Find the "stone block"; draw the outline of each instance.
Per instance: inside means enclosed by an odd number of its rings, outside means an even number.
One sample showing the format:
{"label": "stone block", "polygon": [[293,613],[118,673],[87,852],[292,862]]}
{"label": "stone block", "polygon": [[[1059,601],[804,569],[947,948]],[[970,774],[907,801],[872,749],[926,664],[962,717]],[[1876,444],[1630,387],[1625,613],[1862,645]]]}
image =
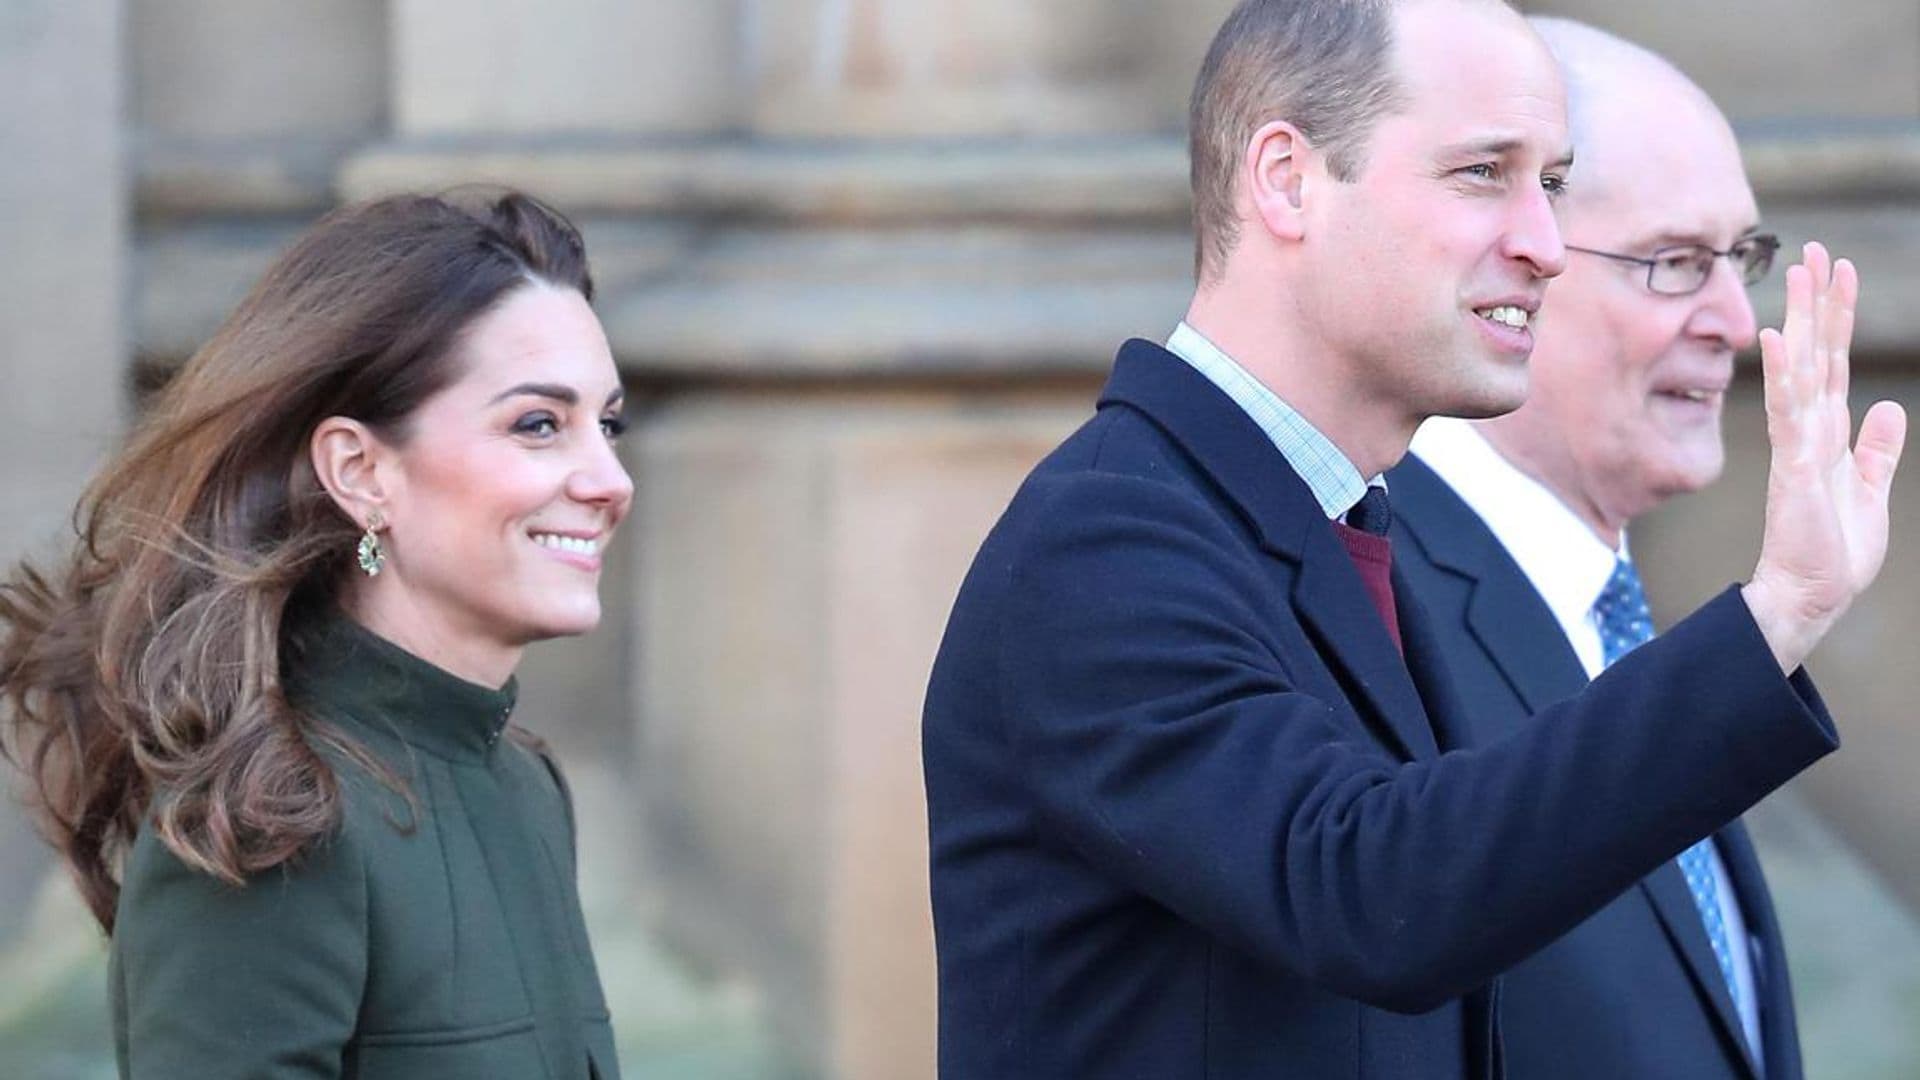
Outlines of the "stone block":
{"label": "stone block", "polygon": [[394,70],[393,127],[401,136],[603,133],[709,132],[734,125],[739,95],[740,32],[734,3],[688,3],[674,0],[503,0],[482,4],[443,0],[392,0]]}
{"label": "stone block", "polygon": [[1038,5],[1021,0],[784,0],[760,6],[755,32],[753,129],[777,135],[888,137],[1118,133],[1165,129],[1176,113],[1168,110],[1152,28],[1157,0],[1060,0]]}
{"label": "stone block", "polygon": [[388,54],[384,0],[141,0],[129,4],[132,120],[142,132],[160,139],[216,140],[373,134],[386,119]]}
{"label": "stone block", "polygon": [[819,503],[818,471],[788,424],[762,410],[746,424],[730,424],[710,406],[690,405],[644,420],[637,437],[635,526],[642,562],[637,588],[635,740],[654,863],[666,897],[665,930],[711,968],[747,972],[771,1001],[785,1003],[784,1034],[802,1055],[817,1060],[825,1051],[825,957],[820,953],[826,898],[827,753],[821,713],[825,676],[816,647],[822,633],[819,566],[824,538],[814,513]]}
{"label": "stone block", "polygon": [[800,403],[717,393],[673,404],[650,418],[639,446],[636,474],[643,494],[637,722],[644,787],[668,900],[666,922],[694,952],[721,968],[748,972],[765,990],[780,1031],[822,1074],[852,1080],[884,1080],[933,1075],[934,984],[918,722],[925,682],[953,594],[980,540],[1032,463],[1091,409],[1093,385],[1068,391],[971,400],[940,394],[828,394]]}

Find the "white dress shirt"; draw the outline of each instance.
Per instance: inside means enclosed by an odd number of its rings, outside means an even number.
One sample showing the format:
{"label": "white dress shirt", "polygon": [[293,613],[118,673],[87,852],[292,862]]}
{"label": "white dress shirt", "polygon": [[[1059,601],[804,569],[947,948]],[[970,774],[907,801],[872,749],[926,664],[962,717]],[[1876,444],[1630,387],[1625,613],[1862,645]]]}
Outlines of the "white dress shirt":
{"label": "white dress shirt", "polygon": [[[1437,416],[1421,426],[1410,447],[1485,522],[1519,567],[1557,620],[1590,680],[1605,667],[1599,625],[1592,607],[1612,575],[1616,559],[1630,558],[1624,534],[1619,551],[1611,549],[1555,494],[1503,457],[1470,422]],[[1756,1059],[1762,1058],[1753,958],[1759,946],[1747,930],[1730,877],[1716,845],[1709,847],[1718,903],[1732,949],[1735,999],[1745,1033]]]}

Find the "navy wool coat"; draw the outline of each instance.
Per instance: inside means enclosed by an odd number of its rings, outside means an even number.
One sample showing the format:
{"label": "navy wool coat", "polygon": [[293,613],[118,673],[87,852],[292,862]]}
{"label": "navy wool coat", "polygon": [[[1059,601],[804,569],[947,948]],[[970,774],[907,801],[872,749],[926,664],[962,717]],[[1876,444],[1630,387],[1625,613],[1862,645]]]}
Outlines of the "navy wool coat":
{"label": "navy wool coat", "polygon": [[1122,348],[1096,415],[1036,468],[985,542],[959,593],[931,678],[923,723],[939,985],[940,1073],[951,1078],[1474,1078],[1500,1076],[1498,976],[1837,745],[1830,719],[1805,675],[1783,678],[1739,594],[1730,590],[1516,736],[1477,746],[1440,662],[1436,631],[1404,589],[1398,591],[1404,663],[1319,505],[1257,426],[1205,378],[1158,346],[1136,340]]}

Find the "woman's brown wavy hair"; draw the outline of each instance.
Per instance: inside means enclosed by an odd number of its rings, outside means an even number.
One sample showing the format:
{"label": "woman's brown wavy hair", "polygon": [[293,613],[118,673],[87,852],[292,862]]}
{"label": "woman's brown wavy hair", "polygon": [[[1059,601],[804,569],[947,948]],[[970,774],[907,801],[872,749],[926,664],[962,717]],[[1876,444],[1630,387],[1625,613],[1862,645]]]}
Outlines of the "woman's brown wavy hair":
{"label": "woman's brown wavy hair", "polygon": [[309,459],[309,435],[326,416],[349,416],[402,443],[413,410],[455,377],[451,356],[463,330],[511,291],[532,280],[573,288],[591,300],[592,285],[579,232],[559,213],[524,194],[392,197],[334,211],[306,232],[271,267],[210,341],[181,369],[75,507],[75,548],[51,573],[21,562],[0,586],[0,749],[29,774],[43,830],[68,862],[95,917],[111,933],[123,857],[140,827],[149,827],[185,863],[233,884],[293,858],[340,821],[340,787],[321,749],[330,746],[364,762],[364,753],[288,704],[281,677],[305,626],[332,604],[350,565],[359,530],[320,486]]}

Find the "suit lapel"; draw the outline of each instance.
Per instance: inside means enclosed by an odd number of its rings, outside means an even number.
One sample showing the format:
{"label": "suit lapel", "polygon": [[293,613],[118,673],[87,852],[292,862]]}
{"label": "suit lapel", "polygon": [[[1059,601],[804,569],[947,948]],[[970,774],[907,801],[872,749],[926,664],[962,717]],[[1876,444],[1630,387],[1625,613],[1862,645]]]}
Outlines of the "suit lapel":
{"label": "suit lapel", "polygon": [[1743,824],[1736,820],[1716,836],[1750,935],[1757,939],[1759,954],[1754,961],[1756,992],[1759,1002],[1767,1080],[1800,1080],[1801,1054],[1797,1038],[1797,1023],[1781,933],[1754,847]]}
{"label": "suit lapel", "polygon": [[1466,614],[1467,626],[1531,714],[1581,691],[1588,680],[1561,627],[1516,567],[1513,573],[1476,576]]}
{"label": "suit lapel", "polygon": [[1312,493],[1256,423],[1211,382],[1178,357],[1151,343],[1134,339],[1122,347],[1100,404],[1124,403],[1139,411],[1180,444],[1246,518],[1264,551],[1297,566],[1290,603],[1344,689],[1381,736],[1409,759],[1437,754],[1434,736],[1406,667],[1366,594],[1363,582]]}
{"label": "suit lapel", "polygon": [[1425,463],[1410,455],[1389,474],[1389,488],[1396,505],[1403,507],[1401,535],[1420,545],[1423,554],[1436,566],[1469,580],[1470,593],[1464,614],[1465,627],[1500,672],[1530,715],[1583,690],[1588,679],[1562,628],[1516,563],[1480,518]]}
{"label": "suit lapel", "polygon": [[1738,1048],[1749,1075],[1758,1076],[1728,985],[1715,957],[1698,909],[1694,903],[1683,873],[1674,861],[1669,860],[1641,881],[1638,887],[1647,898],[1700,992],[1709,1002],[1711,1011],[1724,1036]]}

